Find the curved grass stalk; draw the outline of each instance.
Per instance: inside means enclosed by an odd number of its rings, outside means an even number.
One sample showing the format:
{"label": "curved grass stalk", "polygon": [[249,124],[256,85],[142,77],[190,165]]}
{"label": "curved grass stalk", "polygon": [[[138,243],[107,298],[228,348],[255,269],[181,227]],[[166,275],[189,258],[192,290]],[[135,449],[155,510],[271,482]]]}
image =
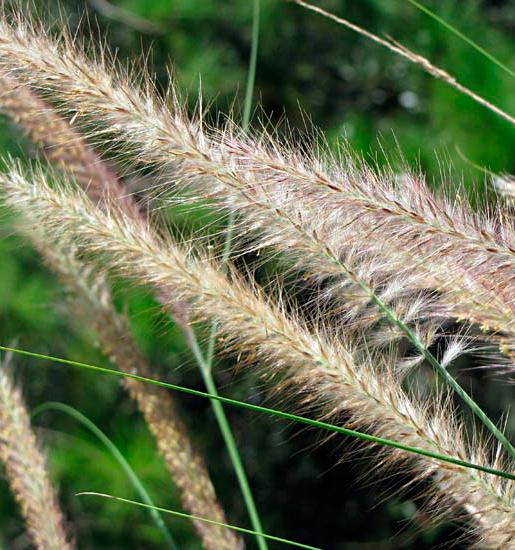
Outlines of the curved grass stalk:
{"label": "curved grass stalk", "polygon": [[147,503],[143,503],[112,495],[95,492],[82,492],[75,495],[76,496],[95,496],[110,499],[137,506],[176,516],[177,517],[189,519],[193,519],[197,521],[213,524],[234,530],[241,533],[253,535],[257,537],[268,539],[268,540],[307,550],[323,550],[320,548],[300,543],[279,537],[259,532],[254,531],[236,526],[215,522],[206,518],[201,518],[197,516],[193,516],[176,511],[148,505]]}
{"label": "curved grass stalk", "polygon": [[222,401],[218,399],[218,390],[212,374],[211,366],[207,361],[192,330],[192,346],[193,354],[197,362],[204,383],[207,390],[207,395],[212,396],[211,405],[227,450],[231,463],[238,481],[245,505],[252,525],[256,527],[259,531],[253,531],[256,535],[259,547],[265,550],[267,546],[262,534],[263,531],[248,479],[244,467],[229,421],[223,407]]}
{"label": "curved grass stalk", "polygon": [[464,41],[486,58],[507,73],[513,78],[515,78],[515,72],[489,52],[482,47],[455,27],[432,11],[426,6],[416,0],[408,0],[409,3],[436,21],[441,25]]}
{"label": "curved grass stalk", "polygon": [[251,49],[248,68],[246,88],[242,121],[242,126],[245,130],[250,122],[253,100],[257,62],[257,58],[259,45],[260,15],[260,0],[253,0],[252,34]]}
{"label": "curved grass stalk", "polygon": [[415,64],[419,66],[433,77],[446,83],[461,93],[467,96],[511,124],[515,126],[515,117],[506,112],[467,87],[462,84],[453,76],[446,71],[434,65],[426,58],[413,52],[401,44],[391,39],[384,39],[343,18],[337,16],[319,7],[302,0],[292,0],[293,2],[302,7],[334,21],[350,29],[397,54]]}
{"label": "curved grass stalk", "polygon": [[[256,68],[259,43],[260,11],[260,0],[253,0],[253,15],[252,38],[251,51],[248,70],[243,114],[242,121],[242,127],[244,130],[248,128],[250,121],[253,99]],[[230,212],[227,225],[227,230],[224,243],[224,247],[222,259],[222,265],[226,264],[230,257],[233,239],[236,216],[234,212]],[[208,346],[207,361],[210,370],[213,367],[216,326],[212,324]]]}
{"label": "curved grass stalk", "polygon": [[91,420],[76,409],[63,403],[57,402],[46,402],[34,408],[31,414],[32,418],[46,411],[59,411],[71,417],[88,429],[107,449],[125,473],[130,482],[143,501],[148,507],[150,515],[158,528],[162,533],[168,547],[174,550],[178,550],[177,544],[163,520],[161,513],[155,506],[150,496],[138,476],[118,448],[105,433],[96,426]]}
{"label": "curved grass stalk", "polygon": [[448,456],[403,444],[397,441],[386,439],[337,425],[286,412],[241,401],[219,395],[215,395],[190,388],[116,370],[91,364],[1,345],[0,350],[36,359],[49,361],[69,367],[87,370],[100,374],[131,379],[163,388],[193,396],[218,401],[224,404],[279,418],[285,420],[306,425],[315,428],[337,433],[371,443],[393,448],[417,455],[444,462],[462,467],[479,471],[510,480],[515,482],[515,473],[500,470],[486,466],[465,461],[455,457]]}

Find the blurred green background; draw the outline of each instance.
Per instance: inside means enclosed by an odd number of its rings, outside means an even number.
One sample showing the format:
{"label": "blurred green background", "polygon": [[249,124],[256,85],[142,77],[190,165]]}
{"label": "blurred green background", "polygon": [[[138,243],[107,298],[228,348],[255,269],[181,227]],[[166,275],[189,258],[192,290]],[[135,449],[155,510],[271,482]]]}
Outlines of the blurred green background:
{"label": "blurred green background", "polygon": [[[382,163],[385,158],[398,159],[400,150],[410,166],[420,165],[433,185],[462,185],[473,194],[484,189],[484,173],[459,156],[458,148],[469,161],[495,172],[515,173],[515,133],[512,126],[412,65],[329,21],[290,3],[276,0],[262,0],[260,41],[255,92],[259,107],[253,123],[265,118],[285,130],[284,119],[308,141],[312,139],[311,122],[323,131],[331,146],[346,137],[354,149]],[[249,476],[266,532],[330,549],[432,548],[447,544],[456,535],[454,524],[429,528],[425,516],[416,514],[421,485],[399,496],[394,490],[403,482],[401,474],[381,483],[368,478],[366,453],[340,463],[341,453],[354,449],[354,441],[339,438],[324,442],[323,435],[235,409],[228,412]],[[241,113],[250,47],[252,8],[251,0],[105,0],[46,2],[41,3],[53,13],[64,12],[71,27],[90,40],[100,33],[122,60],[149,54],[148,62],[161,87],[167,86],[169,68],[194,108],[200,81],[214,121],[219,113]],[[73,496],[79,491],[97,491],[138,499],[122,473],[100,444],[72,420],[56,412],[46,412],[34,420],[50,454],[52,473],[81,548],[161,548],[163,539],[145,511],[123,504]],[[107,366],[79,319],[72,323],[59,309],[63,291],[32,250],[13,233],[12,220],[5,214],[0,221],[0,343]],[[83,412],[111,437],[140,476],[158,505],[180,510],[179,501],[142,419],[115,380],[17,358],[15,374],[31,407],[50,399],[66,402]],[[515,80],[404,0],[323,0],[319,5],[382,35],[390,35],[452,73],[464,83],[510,113],[515,113]],[[120,285],[117,296],[128,305],[139,345],[167,380],[202,389],[202,384],[180,332],[159,311],[150,295]],[[427,1],[427,5],[510,66],[515,67],[515,4],[511,1]],[[207,461],[219,495],[233,523],[248,527],[247,516],[208,402],[179,395],[183,415]],[[482,406],[497,419],[513,398],[512,388],[480,372],[460,373],[463,385],[475,388]],[[0,481],[0,536],[6,548],[23,549],[29,542],[5,481]],[[233,376],[227,358],[217,366],[217,380],[223,394],[257,403],[266,402],[259,382],[250,374]],[[28,158],[37,152],[5,118],[0,119],[0,152]],[[166,519],[181,548],[199,548],[199,543],[187,520]],[[86,12],[92,25],[80,26]]]}

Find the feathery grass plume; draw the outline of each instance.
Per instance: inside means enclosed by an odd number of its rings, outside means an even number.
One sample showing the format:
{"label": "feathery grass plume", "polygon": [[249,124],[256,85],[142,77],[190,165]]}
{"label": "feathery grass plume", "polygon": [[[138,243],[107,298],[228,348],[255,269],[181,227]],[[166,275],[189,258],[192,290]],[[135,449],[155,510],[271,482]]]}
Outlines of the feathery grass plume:
{"label": "feathery grass plume", "polygon": [[[140,353],[132,337],[129,320],[123,315],[116,312],[106,275],[80,261],[74,250],[52,240],[51,236],[33,227],[26,234],[43,256],[46,263],[61,279],[69,291],[68,310],[92,330],[100,345],[102,351],[121,371],[155,379],[159,378]],[[141,411],[150,430],[155,438],[168,470],[180,490],[183,506],[191,514],[221,523],[227,523],[225,515],[218,501],[203,458],[194,447],[186,427],[180,419],[172,396],[160,388],[129,379],[123,379],[123,384]],[[235,533],[218,525],[194,521],[195,527],[201,536],[204,547],[212,550],[241,548],[241,543]]]}
{"label": "feathery grass plume", "polygon": [[13,384],[7,370],[9,361],[4,357],[0,362],[0,459],[4,466],[11,489],[19,505],[28,530],[37,548],[41,550],[66,550],[74,547],[64,527],[65,523],[58,501],[57,495],[51,484],[48,473],[46,459],[38,444],[30,423],[30,417],[25,407],[20,391]]}
{"label": "feathery grass plume", "polygon": [[[340,258],[344,257],[350,270],[371,288],[381,289],[387,285],[384,295],[394,302],[412,289],[416,292],[428,290],[438,292],[438,306],[417,317],[426,318],[431,312],[479,323],[484,329],[505,333],[510,340],[514,339],[515,228],[491,215],[478,216],[462,201],[450,201],[432,195],[420,176],[413,176],[401,186],[386,174],[377,174],[364,165],[358,165],[345,153],[338,161],[320,158],[280,146],[265,134],[252,138],[229,126],[221,133],[206,132],[202,120],[190,121],[172,89],[167,102],[158,100],[149,81],[141,89],[132,85],[134,78],[119,76],[104,56],[89,62],[67,35],[60,41],[51,41],[21,18],[13,27],[0,21],[0,64],[58,102],[61,109],[78,120],[94,121],[102,126],[94,137],[107,143],[115,137],[145,164],[151,162],[173,169],[173,180],[204,198],[216,198],[226,206],[241,213],[247,227],[267,231],[259,246],[272,245],[297,257],[299,266],[323,279],[338,280],[334,287],[336,297],[345,287],[348,273],[342,278]],[[344,298],[354,294],[361,303],[370,303],[368,294],[354,284]]]}
{"label": "feathery grass plume", "polygon": [[[10,76],[0,73],[0,86],[4,87],[0,99],[0,110],[12,118],[36,144],[41,145],[48,160],[74,175],[93,201],[103,204],[108,196],[136,220],[144,220],[143,215],[114,170],[105,163],[74,129],[49,106],[26,87],[19,84]],[[103,275],[94,273],[79,261],[71,251],[52,242],[51,236],[32,230],[26,234],[50,266],[63,280],[74,296],[73,308],[89,321],[105,354],[122,370],[153,378],[158,378],[141,355],[131,337],[128,320],[115,312],[108,284]],[[183,505],[194,515],[210,518],[220,523],[226,523],[224,513],[218,501],[202,457],[194,449],[186,428],[179,418],[171,397],[164,392],[132,380],[124,380],[124,384],[132,397],[137,403],[156,441],[170,473],[180,489]],[[214,524],[194,522],[206,548],[239,548],[240,544],[235,533]],[[180,304],[173,306],[174,317],[189,339],[191,330],[183,314],[179,315]],[[118,346],[123,341],[123,350]]]}
{"label": "feathery grass plume", "polygon": [[[129,85],[115,89],[113,79],[99,63],[87,69],[80,64],[81,58],[70,57],[74,45],[65,37],[64,42],[69,48],[61,51],[59,44],[46,41],[21,23],[16,32],[3,42],[5,57],[15,63],[11,66],[20,77],[28,76],[20,67],[20,60],[23,55],[26,64],[31,67],[31,78],[33,73],[39,75],[37,90],[50,89],[73,102],[80,98],[76,108],[83,112],[89,107],[99,121],[100,113],[104,113],[110,129],[119,130],[148,154],[147,160],[154,155],[162,155],[161,147],[168,154],[164,157],[180,161],[175,176],[191,184],[206,175],[214,175],[225,190],[237,189],[237,201],[228,205],[243,208],[245,214],[250,214],[251,227],[258,226],[251,216],[257,214],[264,236],[265,245],[274,244],[283,245],[281,249],[301,259],[304,267],[312,268],[324,278],[336,277],[350,283],[352,294],[360,297],[362,305],[372,304],[394,326],[408,337],[420,355],[431,363],[482,421],[513,454],[513,446],[476,404],[428,351],[426,345],[432,340],[435,330],[430,326],[420,331],[419,312],[411,304],[406,307],[406,302],[392,306],[383,302],[376,290],[393,278],[397,284],[389,285],[383,295],[392,296],[391,288],[404,289],[408,280],[408,265],[393,262],[394,254],[382,255],[395,265],[380,281],[377,276],[382,274],[389,262],[377,261],[377,251],[369,251],[366,244],[346,239],[346,249],[340,251],[330,246],[333,233],[327,234],[327,241],[320,238],[319,232],[302,222],[305,211],[317,220],[323,220],[324,230],[329,225],[318,214],[321,209],[305,208],[307,202],[304,187],[300,191],[300,208],[289,213],[288,208],[297,208],[297,201],[292,201],[292,195],[299,189],[295,186],[290,196],[284,193],[290,190],[284,181],[276,195],[283,198],[283,203],[274,203],[269,200],[275,190],[261,189],[263,174],[249,165],[248,156],[238,157],[238,145],[227,148],[227,141],[237,133],[233,128],[228,128],[217,141],[204,133],[202,123],[192,124],[179,108],[168,117],[165,104],[157,105],[148,90],[134,95]],[[449,281],[458,282],[458,300],[454,296],[454,303],[471,308],[478,307],[483,327],[491,327],[504,332],[509,343],[512,336],[510,332],[514,324],[513,312],[502,298],[512,295],[506,289],[506,282],[515,284],[515,276],[501,277],[507,269],[513,271],[514,264],[506,263],[501,243],[501,258],[494,258],[490,267],[482,257],[480,264],[472,263],[473,271],[453,275],[453,267],[466,265],[465,258],[463,250],[459,249],[461,263],[444,265],[446,258],[455,259],[446,248],[438,244],[438,256],[431,250],[414,263],[415,267],[423,266],[422,272],[432,262],[441,277],[441,284],[448,285]],[[405,228],[394,223],[392,230],[393,238],[390,242],[393,250],[398,250],[400,237],[411,234]],[[359,237],[364,231],[356,231],[359,226],[355,217],[342,225]],[[382,232],[375,245],[384,252],[385,225],[382,220],[375,227],[381,227]],[[38,45],[37,52],[47,49],[45,63],[41,63],[28,44]],[[431,234],[415,244],[424,251],[433,240]],[[415,328],[410,328],[407,323],[414,320],[402,316],[406,312],[415,319]],[[55,85],[52,69],[59,75],[58,86]],[[430,201],[427,208],[434,215],[434,201]],[[342,219],[338,219],[337,234],[341,235]],[[272,182],[277,184],[276,169],[274,164]],[[374,242],[368,230],[366,243]],[[253,192],[248,192],[249,173]],[[478,312],[474,310],[472,319],[478,321]],[[514,254],[509,246],[506,253],[512,258]],[[426,304],[424,300],[417,297],[416,304]],[[372,318],[375,322],[379,317],[376,310]],[[412,249],[414,244],[408,240],[407,248]],[[49,71],[49,60],[53,61],[54,67]],[[417,280],[420,276],[420,271],[415,271],[414,275]],[[484,254],[486,249],[480,247],[480,252]],[[126,113],[130,124],[123,118]],[[365,319],[372,317],[366,312]],[[484,323],[485,316],[490,324]]]}
{"label": "feathery grass plume", "polygon": [[[272,389],[284,397],[288,391],[297,395],[302,405],[327,418],[344,413],[349,416],[349,425],[393,440],[484,464],[489,462],[489,451],[478,441],[469,447],[464,440],[464,432],[448,399],[427,403],[409,399],[402,389],[397,375],[385,359],[358,359],[352,345],[319,330],[309,331],[301,320],[289,315],[257,289],[250,288],[232,269],[227,276],[215,264],[168,240],[158,239],[121,212],[111,208],[108,215],[102,213],[84,195],[64,185],[54,190],[47,185],[45,175],[37,171],[27,176],[14,165],[9,174],[0,177],[5,203],[21,212],[36,226],[77,247],[81,252],[100,256],[106,266],[141,283],[169,289],[170,298],[187,300],[196,319],[212,318],[219,323],[222,341],[227,349],[236,351],[248,361],[263,364],[263,376],[271,382]],[[500,478],[429,460],[422,460],[394,451],[380,456],[382,465],[394,468],[410,468],[415,478],[431,481],[436,503],[445,504],[432,510],[434,514],[454,508],[456,512],[465,510],[471,523],[469,531],[485,546],[491,548],[507,547],[515,537],[514,517],[515,511],[513,485]],[[500,448],[493,461],[497,466],[504,462]]]}
{"label": "feathery grass plume", "polygon": [[42,100],[26,86],[19,82],[5,71],[0,71],[0,112],[11,118],[33,142],[41,148],[48,161],[73,174],[77,180],[87,191],[89,196],[95,201],[102,202],[107,192],[115,197],[121,206],[136,214],[138,210],[132,198],[114,170],[89,146],[83,138],[72,126],[70,121],[59,116],[52,107]]}

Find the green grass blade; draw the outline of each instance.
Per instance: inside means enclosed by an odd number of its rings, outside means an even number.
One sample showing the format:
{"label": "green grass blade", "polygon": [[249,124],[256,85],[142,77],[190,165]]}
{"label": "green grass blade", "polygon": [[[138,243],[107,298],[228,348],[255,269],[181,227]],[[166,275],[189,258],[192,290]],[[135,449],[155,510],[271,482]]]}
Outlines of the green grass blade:
{"label": "green grass blade", "polygon": [[321,548],[300,543],[279,537],[247,529],[232,525],[226,524],[219,522],[196,516],[150,505],[124,498],[97,492],[82,492],[75,495],[78,496],[95,496],[114,500],[125,503],[155,510],[164,513],[170,514],[178,517],[185,518],[216,525],[228,528],[239,532],[258,536],[258,537],[300,548],[307,550],[322,550]]}
{"label": "green grass blade", "polygon": [[[227,450],[252,526],[257,534],[257,540],[260,550],[268,550],[265,538],[259,536],[263,529],[251,489],[237,445],[221,401],[213,398],[211,403],[216,420]],[[212,322],[211,326],[207,349],[205,356],[198,342],[195,332],[191,330],[191,348],[200,371],[205,386],[209,394],[215,398],[218,397],[218,392],[212,372],[216,331],[216,324]],[[243,126],[247,127],[250,120],[256,69],[259,40],[260,0],[254,0],[253,7],[252,41],[247,80],[243,118]],[[224,245],[223,260],[221,264],[225,265],[229,256],[232,242],[235,217],[231,214],[228,223],[228,228]]]}
{"label": "green grass blade", "polygon": [[[196,360],[199,366],[203,381],[208,393],[206,395],[212,396],[211,404],[221,433],[246,506],[255,533],[262,533],[263,530],[251,490],[232,430],[224,410],[212,373],[211,366],[204,357],[195,335],[192,339],[192,349]],[[258,543],[261,550],[267,550],[267,546],[264,538],[258,538]]]}
{"label": "green grass blade", "polygon": [[133,379],[194,396],[218,401],[222,403],[273,416],[295,422],[357,438],[368,442],[387,446],[429,458],[457,465],[466,468],[473,469],[515,481],[515,474],[464,461],[460,459],[413,447],[391,440],[371,435],[354,430],[281,411],[248,403],[217,395],[212,395],[205,392],[152,379],[86,363],[60,358],[38,353],[0,345],[0,350],[37,359],[52,361],[67,366],[80,368],[98,373]]}
{"label": "green grass blade", "polygon": [[493,55],[445,20],[433,12],[427,7],[416,0],[408,0],[409,3],[436,21],[469,45],[512,77],[515,78],[515,72],[508,67]]}
{"label": "green grass blade", "polygon": [[149,509],[150,514],[157,526],[161,531],[168,547],[174,550],[179,550],[178,547],[165,523],[159,510],[155,506],[151,498],[136,473],[116,446],[105,433],[101,430],[88,418],[79,411],[72,407],[63,403],[57,402],[46,402],[36,407],[32,412],[32,416],[34,417],[46,411],[59,411],[73,418],[80,423],[96,436],[108,450],[123,470],[136,491]]}

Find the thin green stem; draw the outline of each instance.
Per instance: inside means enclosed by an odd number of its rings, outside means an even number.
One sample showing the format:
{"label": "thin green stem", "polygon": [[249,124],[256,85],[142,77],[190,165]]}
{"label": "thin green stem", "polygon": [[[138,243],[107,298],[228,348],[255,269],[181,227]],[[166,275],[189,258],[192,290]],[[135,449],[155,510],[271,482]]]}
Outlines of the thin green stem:
{"label": "thin green stem", "polygon": [[[429,350],[418,337],[373,291],[368,285],[354,278],[355,282],[369,295],[374,304],[376,304],[383,313],[389,322],[400,329],[405,334],[415,347],[445,381],[457,394],[483,424],[504,447],[512,458],[515,458],[515,448],[504,434],[486,414],[474,400],[460,385],[448,371]],[[348,269],[338,260],[338,264],[349,273]]]}
{"label": "thin green stem", "polygon": [[[210,366],[204,357],[196,338],[193,338],[191,343],[192,351],[199,366],[202,377],[208,393],[212,397],[211,404],[221,433],[223,438],[235,473],[237,478],[244,501],[247,508],[252,525],[256,533],[262,533],[263,530],[252,493],[238,449],[236,442],[222,404],[212,373]],[[260,537],[258,537],[258,543],[263,550],[267,548],[266,542]]]}
{"label": "thin green stem", "polygon": [[[254,530],[260,534],[263,530],[262,525],[247,477],[228,421],[220,401],[212,401],[213,408],[236,474],[240,485],[241,490]],[[252,107],[259,41],[260,9],[260,0],[253,0],[253,9],[252,39],[247,78],[242,126],[245,130],[249,125]],[[218,396],[216,385],[212,373],[217,325],[214,320],[211,324],[205,362],[203,360],[201,369],[204,382],[210,394],[214,396]],[[222,268],[225,268],[231,252],[235,221],[235,212],[230,212],[222,259]],[[258,536],[257,540],[260,550],[268,550],[265,537]],[[198,349],[196,355],[203,356],[202,351]]]}
{"label": "thin green stem", "polygon": [[50,410],[63,412],[76,420],[89,430],[101,441],[121,467],[131,483],[144,502],[149,511],[151,516],[165,538],[167,546],[173,550],[178,550],[178,547],[174,540],[161,515],[159,510],[154,504],[151,498],[135,472],[120,451],[104,432],[101,431],[90,419],[74,408],[63,403],[57,402],[46,402],[36,407],[32,412],[33,417]]}
{"label": "thin green stem", "polygon": [[253,101],[254,88],[257,63],[257,58],[259,43],[260,11],[260,0],[253,0],[253,12],[252,35],[252,39],[251,48],[247,78],[245,99],[244,106],[244,110],[242,120],[242,126],[245,130],[249,125]]}
{"label": "thin green stem", "polygon": [[205,398],[229,405],[273,416],[295,422],[357,438],[361,440],[394,448],[433,459],[457,465],[466,468],[473,469],[515,481],[515,474],[471,463],[463,460],[410,446],[391,440],[367,434],[354,430],[281,411],[260,406],[209,393],[148,378],[86,363],[56,357],[11,347],[0,345],[0,350],[37,359],[52,361],[67,366],[80,368],[101,374],[106,374],[117,377],[133,379],[193,396]]}
{"label": "thin green stem", "polygon": [[[250,122],[254,91],[256,69],[257,65],[257,57],[259,45],[260,9],[260,0],[253,0],[253,7],[252,39],[247,78],[244,107],[242,121],[242,129],[247,129]],[[237,216],[233,210],[229,214],[222,258],[222,266],[226,265],[230,255],[234,233],[235,217]],[[216,331],[216,323],[212,322],[207,354],[207,362],[211,371],[214,358],[214,350]]]}
{"label": "thin green stem", "polygon": [[426,14],[464,41],[489,60],[507,73],[512,77],[515,78],[515,72],[504,64],[493,55],[445,20],[437,15],[424,5],[415,0],[408,0],[408,2],[418,9]]}
{"label": "thin green stem", "polygon": [[124,498],[107,494],[95,492],[82,492],[75,495],[76,496],[96,496],[114,500],[129,504],[151,509],[179,517],[221,526],[230,529],[247,534],[257,535],[273,541],[293,546],[307,550],[323,550],[320,548],[300,543],[279,537],[262,533],[258,533],[254,531],[236,526],[223,523],[196,516],[150,505]]}
{"label": "thin green stem", "polygon": [[387,307],[377,295],[373,294],[371,297],[374,303],[380,308],[391,323],[395,325],[405,333],[416,348],[445,381],[457,394],[486,427],[502,444],[506,449],[512,458],[515,458],[515,448],[504,434],[486,414],[474,400],[460,385],[456,380],[419,339],[417,335],[404,323],[395,315],[391,309]]}
{"label": "thin green stem", "polygon": [[402,331],[422,355],[438,373],[454,390],[464,402],[494,436],[506,449],[511,457],[515,459],[515,448],[503,433],[491,420],[470,395],[467,394],[459,384],[440,363],[413,331],[396,315],[394,311],[385,304],[368,284],[359,279],[355,274],[335,253],[319,242],[315,234],[311,234],[305,231],[302,226],[290,217],[286,216],[294,228],[305,238],[312,241],[323,253],[343,274],[360,287],[379,308],[384,314],[388,321]]}

